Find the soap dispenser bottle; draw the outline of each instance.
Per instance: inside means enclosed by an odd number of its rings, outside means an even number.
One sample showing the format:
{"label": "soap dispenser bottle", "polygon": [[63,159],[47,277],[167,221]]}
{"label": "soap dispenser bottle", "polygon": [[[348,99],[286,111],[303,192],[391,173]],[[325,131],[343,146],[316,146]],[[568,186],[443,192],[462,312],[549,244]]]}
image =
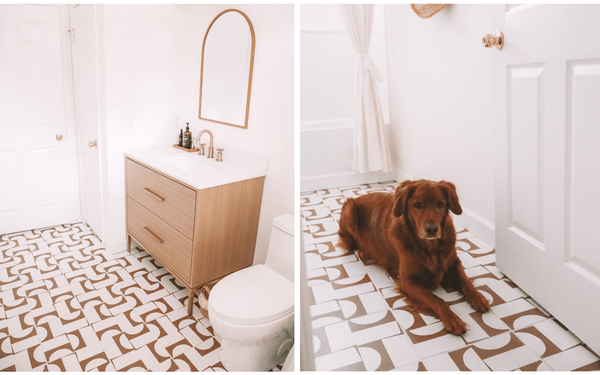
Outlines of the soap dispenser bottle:
{"label": "soap dispenser bottle", "polygon": [[192,135],[190,131],[189,130],[189,123],[190,122],[186,123],[186,130],[184,133],[183,143],[183,147],[189,149],[191,148],[192,139]]}
{"label": "soap dispenser bottle", "polygon": [[179,139],[178,142],[178,146],[183,147],[183,129],[180,129]]}

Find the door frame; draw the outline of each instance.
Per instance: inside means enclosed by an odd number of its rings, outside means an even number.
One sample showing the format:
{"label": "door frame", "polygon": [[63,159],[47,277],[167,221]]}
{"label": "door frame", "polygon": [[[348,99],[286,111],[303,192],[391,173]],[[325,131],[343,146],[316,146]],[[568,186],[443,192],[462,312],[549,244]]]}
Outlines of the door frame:
{"label": "door frame", "polygon": [[[88,151],[85,147],[87,141],[84,138],[83,126],[78,122],[76,93],[74,51],[75,49],[74,43],[77,37],[77,30],[74,30],[72,9],[82,4],[66,4],[64,10],[69,32],[68,38],[69,50],[69,62],[70,70],[69,75],[72,95],[73,119],[77,133],[77,156],[79,175],[80,220],[87,224],[87,220],[85,212],[85,203],[90,194],[86,195],[84,165],[84,153]],[[99,166],[100,194],[103,195],[104,183],[104,176],[101,153],[103,149],[105,134],[105,128],[100,125],[105,123],[104,113],[99,110],[98,117],[98,127],[97,136],[99,159],[100,164]],[[90,228],[101,241],[105,236],[105,210],[104,203],[101,196],[100,209],[100,214],[101,228]],[[98,7],[102,7],[102,5],[86,4],[85,5],[95,6],[96,18],[95,22],[99,22]],[[99,88],[98,92],[99,108],[103,106],[102,99],[103,92]],[[98,69],[97,73],[99,82],[104,80],[102,69]],[[101,52],[98,39],[95,41],[96,45],[97,59]],[[96,24],[96,34],[99,28]],[[104,247],[109,246],[104,241]],[[100,63],[96,60],[97,68]]]}

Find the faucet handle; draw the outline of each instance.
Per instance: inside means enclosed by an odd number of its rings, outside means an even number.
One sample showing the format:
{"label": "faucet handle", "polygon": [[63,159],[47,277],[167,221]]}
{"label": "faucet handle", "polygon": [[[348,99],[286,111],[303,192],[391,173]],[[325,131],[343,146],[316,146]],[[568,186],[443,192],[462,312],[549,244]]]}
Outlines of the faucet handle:
{"label": "faucet handle", "polygon": [[204,147],[207,145],[204,143],[202,143],[198,145],[199,147],[199,155],[205,155],[205,152]]}
{"label": "faucet handle", "polygon": [[225,150],[222,148],[217,148],[216,151],[217,151],[217,155],[216,160],[217,162],[221,162],[223,161],[222,156],[222,152]]}

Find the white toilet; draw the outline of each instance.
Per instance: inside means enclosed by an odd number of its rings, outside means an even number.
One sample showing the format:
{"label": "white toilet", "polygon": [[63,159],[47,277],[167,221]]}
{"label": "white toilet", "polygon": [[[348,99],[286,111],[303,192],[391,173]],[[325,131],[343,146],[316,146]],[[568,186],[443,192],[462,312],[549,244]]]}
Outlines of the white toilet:
{"label": "white toilet", "polygon": [[284,361],[293,344],[294,334],[294,217],[286,213],[273,219],[267,258],[265,264],[255,265],[230,274],[218,282],[211,291],[208,300],[208,309],[210,321],[216,336],[221,342],[220,359],[227,371],[268,371]]}

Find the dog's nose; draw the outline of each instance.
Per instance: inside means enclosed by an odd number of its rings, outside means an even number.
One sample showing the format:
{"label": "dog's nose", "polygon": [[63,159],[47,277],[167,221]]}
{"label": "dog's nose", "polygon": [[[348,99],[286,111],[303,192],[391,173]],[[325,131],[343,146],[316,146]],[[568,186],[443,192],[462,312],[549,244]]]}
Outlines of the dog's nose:
{"label": "dog's nose", "polygon": [[436,224],[426,224],[425,226],[425,230],[428,236],[432,236],[430,237],[437,235],[438,229],[438,225]]}

